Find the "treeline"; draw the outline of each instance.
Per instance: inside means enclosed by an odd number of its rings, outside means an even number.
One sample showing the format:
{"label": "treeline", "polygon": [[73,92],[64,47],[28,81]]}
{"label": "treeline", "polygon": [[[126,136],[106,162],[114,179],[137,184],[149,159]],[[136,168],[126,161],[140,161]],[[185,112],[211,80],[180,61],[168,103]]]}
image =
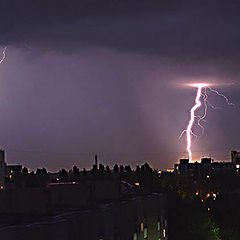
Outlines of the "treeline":
{"label": "treeline", "polygon": [[62,169],[55,173],[48,172],[45,168],[40,168],[35,171],[28,172],[28,169],[24,167],[21,172],[17,172],[12,175],[11,178],[7,177],[6,182],[9,188],[12,186],[17,188],[40,187],[46,187],[50,183],[79,182],[89,181],[93,180],[110,179],[116,179],[120,181],[124,181],[139,187],[140,188],[145,188],[148,192],[155,191],[160,191],[160,179],[158,174],[156,170],[152,169],[148,163],[145,163],[132,169],[130,165],[120,165],[116,164],[111,168],[100,163],[99,166],[93,165],[92,169],[88,170],[87,171],[84,167],[81,171],[77,166],[73,166],[71,170]]}

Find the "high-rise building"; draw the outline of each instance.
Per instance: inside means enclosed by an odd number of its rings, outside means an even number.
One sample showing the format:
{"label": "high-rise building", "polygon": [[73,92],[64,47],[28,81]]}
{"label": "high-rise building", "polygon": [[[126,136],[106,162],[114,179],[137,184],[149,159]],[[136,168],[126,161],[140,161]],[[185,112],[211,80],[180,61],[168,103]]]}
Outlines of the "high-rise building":
{"label": "high-rise building", "polygon": [[5,183],[6,167],[5,158],[5,154],[4,150],[0,150],[0,189],[4,189],[5,187]]}
{"label": "high-rise building", "polygon": [[236,164],[240,164],[240,152],[235,151],[231,151],[231,159],[232,163]]}

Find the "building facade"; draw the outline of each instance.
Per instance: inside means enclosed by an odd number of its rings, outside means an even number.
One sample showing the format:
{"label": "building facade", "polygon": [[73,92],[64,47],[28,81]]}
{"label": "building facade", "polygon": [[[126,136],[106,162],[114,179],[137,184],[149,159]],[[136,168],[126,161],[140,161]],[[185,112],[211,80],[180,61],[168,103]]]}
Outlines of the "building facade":
{"label": "building facade", "polygon": [[5,183],[6,169],[5,154],[4,150],[0,150],[0,189],[4,189],[5,187]]}
{"label": "building facade", "polygon": [[231,161],[234,166],[237,170],[238,172],[240,169],[240,152],[235,151],[231,151]]}
{"label": "building facade", "polygon": [[174,166],[174,172],[183,176],[190,177],[196,179],[196,180],[202,177],[208,177],[211,173],[215,172],[224,171],[229,171],[227,170],[233,171],[235,168],[235,164],[232,162],[214,162],[212,158],[203,158],[202,157],[201,162],[189,162],[189,159],[180,159],[180,162]]}
{"label": "building facade", "polygon": [[134,197],[106,203],[102,203],[85,209],[75,209],[58,211],[55,215],[50,216],[40,220],[34,220],[32,217],[30,223],[22,223],[14,226],[0,223],[0,239],[17,240],[43,240],[47,239],[70,240],[149,240],[153,239],[160,240],[168,240],[168,230],[166,198],[165,194],[158,194],[154,193],[147,195]]}

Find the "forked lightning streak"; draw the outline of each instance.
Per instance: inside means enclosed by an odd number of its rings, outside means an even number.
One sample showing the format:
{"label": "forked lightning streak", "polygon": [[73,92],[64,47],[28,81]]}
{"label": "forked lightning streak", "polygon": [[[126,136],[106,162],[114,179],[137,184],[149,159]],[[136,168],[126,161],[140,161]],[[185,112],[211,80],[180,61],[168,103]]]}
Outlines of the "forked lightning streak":
{"label": "forked lightning streak", "polygon": [[[192,136],[198,137],[195,133],[194,135],[193,128],[195,122],[201,129],[202,135],[204,132],[204,128],[202,124],[201,125],[201,121],[205,121],[205,118],[207,114],[208,106],[208,104],[211,108],[216,109],[216,107],[211,104],[208,100],[207,89],[221,97],[223,97],[226,101],[228,105],[234,105],[234,104],[230,102],[228,98],[224,95],[216,90],[212,88],[211,88],[209,83],[195,83],[197,84],[192,84],[189,86],[197,88],[197,91],[195,99],[195,103],[191,109],[190,112],[190,118],[186,129],[182,131],[179,138],[181,138],[186,132],[186,140],[187,144],[186,149],[188,153],[189,160],[192,161],[192,149],[191,151],[192,143]],[[203,105],[204,107],[204,111],[202,116],[196,115],[196,111]],[[197,119],[197,120],[194,119],[198,118]],[[202,102],[201,100],[202,97]]]}

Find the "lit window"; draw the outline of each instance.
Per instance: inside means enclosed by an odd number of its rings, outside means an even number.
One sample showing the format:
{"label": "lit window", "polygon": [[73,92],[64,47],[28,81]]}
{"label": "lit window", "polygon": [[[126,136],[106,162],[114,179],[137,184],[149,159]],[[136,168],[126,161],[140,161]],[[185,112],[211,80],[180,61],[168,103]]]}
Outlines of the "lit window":
{"label": "lit window", "polygon": [[160,226],[161,228],[160,224],[160,221],[158,221],[157,226],[158,231],[160,231]]}
{"label": "lit window", "polygon": [[144,235],[144,239],[148,238],[147,237],[147,228],[145,226],[143,234]]}
{"label": "lit window", "polygon": [[140,183],[139,182],[135,182],[135,186],[140,186]]}
{"label": "lit window", "polygon": [[144,230],[144,226],[142,222],[141,224],[141,232],[145,231]]}
{"label": "lit window", "polygon": [[236,168],[239,169],[240,167],[239,163],[238,165],[237,163]]}
{"label": "lit window", "polygon": [[13,171],[13,170],[10,171],[12,175]]}
{"label": "lit window", "polygon": [[166,231],[167,230],[163,229],[163,236],[165,239],[166,235]]}
{"label": "lit window", "polygon": [[133,240],[137,240],[137,233],[134,233],[133,238]]}

